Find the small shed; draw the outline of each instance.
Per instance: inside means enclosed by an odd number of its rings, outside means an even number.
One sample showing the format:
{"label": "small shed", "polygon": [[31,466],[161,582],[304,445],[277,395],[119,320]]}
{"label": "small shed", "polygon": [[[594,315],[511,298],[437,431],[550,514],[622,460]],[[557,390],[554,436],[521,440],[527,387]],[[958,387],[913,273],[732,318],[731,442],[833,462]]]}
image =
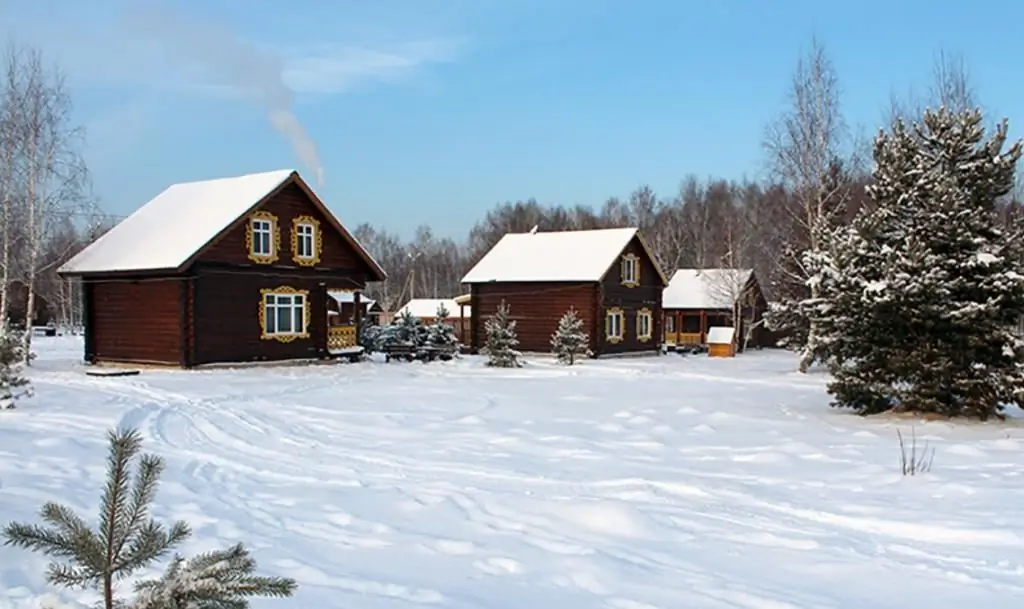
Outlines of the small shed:
{"label": "small shed", "polygon": [[736,353],[736,335],[735,328],[731,326],[714,326],[709,328],[707,333],[708,353],[710,357],[734,357]]}

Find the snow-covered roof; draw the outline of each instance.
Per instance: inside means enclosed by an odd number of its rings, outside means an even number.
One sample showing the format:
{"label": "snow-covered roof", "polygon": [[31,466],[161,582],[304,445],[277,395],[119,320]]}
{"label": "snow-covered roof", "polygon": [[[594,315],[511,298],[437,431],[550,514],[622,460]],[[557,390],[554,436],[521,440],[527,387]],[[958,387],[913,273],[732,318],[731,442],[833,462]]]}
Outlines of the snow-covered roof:
{"label": "snow-covered roof", "polygon": [[[412,299],[397,311],[395,315],[400,315],[408,311],[414,316],[420,318],[432,318],[436,316],[439,306],[443,304],[449,315],[449,319],[460,317],[460,307],[455,303],[454,299]],[[471,312],[469,306],[465,306],[463,310],[465,316],[469,317]]]}
{"label": "snow-covered roof", "polygon": [[632,239],[639,235],[637,228],[616,228],[592,230],[522,233],[507,233],[463,278],[461,283],[515,282],[600,281]]}
{"label": "snow-covered roof", "polygon": [[742,294],[753,273],[753,269],[717,269],[679,269],[673,275],[662,296],[662,309],[730,309]]}
{"label": "snow-covered roof", "polygon": [[[339,304],[350,303],[354,302],[355,293],[350,291],[346,291],[328,290],[328,295]],[[360,302],[365,305],[372,306],[376,301],[361,295]]]}
{"label": "snow-covered roof", "polygon": [[64,274],[82,274],[129,271],[177,270],[212,240],[249,210],[293,177],[304,187],[331,223],[343,233],[369,265],[382,279],[385,274],[378,263],[369,254],[345,229],[304,183],[294,170],[283,169],[232,177],[173,184],[119,223],[63,265],[58,272]]}
{"label": "snow-covered roof", "polygon": [[732,326],[713,326],[708,329],[707,340],[708,344],[732,344],[735,336],[735,328]]}

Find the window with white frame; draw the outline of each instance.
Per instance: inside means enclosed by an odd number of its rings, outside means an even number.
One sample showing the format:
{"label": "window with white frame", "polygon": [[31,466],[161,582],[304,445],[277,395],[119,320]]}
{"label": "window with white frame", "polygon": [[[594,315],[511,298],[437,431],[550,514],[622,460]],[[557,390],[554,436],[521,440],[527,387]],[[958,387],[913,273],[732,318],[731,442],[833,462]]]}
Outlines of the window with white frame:
{"label": "window with white frame", "polygon": [[273,220],[265,218],[253,218],[251,221],[251,252],[252,256],[267,257],[273,256],[274,241],[273,236],[274,228],[274,224]]}
{"label": "window with white frame", "polygon": [[645,308],[638,311],[636,321],[636,332],[638,340],[642,342],[651,340],[653,333],[653,314],[651,310]]}
{"label": "window with white frame", "polygon": [[297,223],[294,228],[296,234],[295,249],[295,256],[301,258],[315,258],[315,247],[316,227],[308,223]]}
{"label": "window with white frame", "polygon": [[620,342],[624,337],[624,314],[622,309],[614,308],[606,311],[606,339],[610,342]]}
{"label": "window with white frame", "polygon": [[291,293],[269,292],[264,295],[264,335],[268,337],[304,335],[306,331],[306,293]]}
{"label": "window with white frame", "polygon": [[640,284],[638,278],[639,272],[639,259],[634,255],[628,254],[622,257],[621,268],[621,281],[623,285],[630,287]]}
{"label": "window with white frame", "polygon": [[665,331],[669,333],[675,333],[675,315],[666,315],[665,318]]}

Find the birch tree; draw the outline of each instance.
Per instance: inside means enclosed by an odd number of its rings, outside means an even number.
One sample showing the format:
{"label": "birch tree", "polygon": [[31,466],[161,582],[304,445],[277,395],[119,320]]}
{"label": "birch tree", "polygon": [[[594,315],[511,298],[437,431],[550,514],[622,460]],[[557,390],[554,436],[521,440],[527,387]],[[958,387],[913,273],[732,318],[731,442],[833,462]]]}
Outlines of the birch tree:
{"label": "birch tree", "polygon": [[19,189],[17,169],[20,161],[17,154],[22,150],[21,131],[22,88],[21,78],[22,57],[18,47],[8,44],[3,57],[3,82],[0,91],[0,323],[4,332],[8,329],[11,289],[12,266],[16,224],[14,220],[17,194]]}
{"label": "birch tree", "polygon": [[793,204],[786,206],[789,236],[776,270],[773,287],[777,300],[773,313],[774,325],[801,337],[799,371],[806,372],[812,363],[823,356],[817,337],[817,327],[802,310],[821,299],[820,283],[814,280],[814,269],[805,262],[809,259],[818,259],[827,249],[826,230],[843,210],[849,194],[846,181],[829,179],[829,175],[853,163],[852,152],[847,152],[848,132],[841,113],[837,75],[823,45],[815,39],[808,54],[799,60],[789,87],[789,107],[767,130],[764,144],[768,157],[768,165],[775,179],[793,194]]}
{"label": "birch tree", "polygon": [[72,123],[72,104],[61,71],[44,66],[42,53],[34,49],[27,49],[21,54],[18,64],[21,87],[21,119],[16,127],[20,134],[23,157],[25,220],[25,246],[19,249],[23,257],[21,279],[26,291],[24,347],[27,362],[30,356],[38,275],[48,266],[60,262],[44,258],[43,251],[48,238],[59,225],[60,219],[81,210],[87,199],[88,174],[81,152],[85,133]]}

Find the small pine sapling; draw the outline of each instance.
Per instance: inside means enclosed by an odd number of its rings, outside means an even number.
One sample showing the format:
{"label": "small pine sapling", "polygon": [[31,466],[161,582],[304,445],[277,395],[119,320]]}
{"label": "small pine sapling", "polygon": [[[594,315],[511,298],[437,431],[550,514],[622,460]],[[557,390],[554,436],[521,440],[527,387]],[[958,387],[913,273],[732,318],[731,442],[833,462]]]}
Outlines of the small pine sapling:
{"label": "small pine sapling", "polygon": [[435,322],[427,327],[427,342],[430,346],[438,348],[450,348],[457,344],[458,340],[455,334],[454,328],[446,322],[450,313],[444,305],[440,304],[436,313]]}
{"label": "small pine sapling", "polygon": [[[45,503],[39,514],[47,526],[11,523],[3,530],[4,544],[39,552],[67,562],[54,561],[48,566],[47,579],[51,584],[66,587],[97,587],[103,595],[105,609],[111,609],[115,606],[114,583],[158,559],[191,535],[190,527],[181,520],[166,528],[150,517],[150,510],[164,465],[161,458],[151,455],[140,455],[142,440],[140,434],[134,430],[108,432],[109,447],[106,488],[102,496],[98,529],[94,530],[68,507],[52,502]],[[137,468],[133,478],[130,468],[138,456]]]}
{"label": "small pine sapling", "polygon": [[22,398],[31,397],[33,393],[33,388],[28,378],[24,376],[23,371],[25,359],[24,343],[21,337],[8,327],[3,327],[0,331],[0,409],[13,409],[17,400]]}
{"label": "small pine sapling", "polygon": [[494,315],[488,318],[485,322],[486,344],[484,350],[488,357],[487,366],[510,368],[521,367],[522,363],[518,360],[521,353],[515,349],[519,342],[515,328],[517,323],[509,318],[509,308],[504,299]]}
{"label": "small pine sapling", "polygon": [[592,353],[589,348],[589,337],[584,328],[584,321],[578,314],[574,308],[570,308],[562,317],[555,332],[552,336],[551,343],[553,352],[558,360],[569,365],[573,365],[578,357],[589,357]]}
{"label": "small pine sapling", "polygon": [[104,609],[125,608],[132,609],[244,609],[248,607],[246,596],[290,596],[296,586],[294,580],[251,576],[255,564],[242,546],[199,556],[187,561],[176,556],[161,579],[136,585],[138,597],[128,605],[115,598],[115,583],[161,558],[191,535],[191,529],[183,520],[166,527],[151,518],[151,510],[164,463],[160,456],[141,454],[142,440],[138,430],[108,431],[109,448],[106,486],[101,501],[98,527],[94,530],[68,507],[52,502],[44,504],[40,513],[44,525],[10,523],[0,533],[6,545],[32,550],[57,559],[48,566],[47,579],[51,584],[66,587],[94,587],[102,593]]}

